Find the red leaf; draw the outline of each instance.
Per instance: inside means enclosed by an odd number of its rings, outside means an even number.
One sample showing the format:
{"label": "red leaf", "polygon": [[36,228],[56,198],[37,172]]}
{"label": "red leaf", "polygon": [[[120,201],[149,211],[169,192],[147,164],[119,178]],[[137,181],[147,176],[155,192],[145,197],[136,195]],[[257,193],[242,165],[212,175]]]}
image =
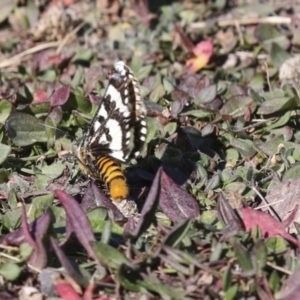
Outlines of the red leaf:
{"label": "red leaf", "polygon": [[34,93],[33,98],[34,96],[34,101],[39,102],[46,102],[48,100],[48,96],[46,92],[47,91],[42,90],[38,90]]}
{"label": "red leaf", "polygon": [[275,219],[270,215],[264,212],[258,211],[248,207],[246,207],[239,210],[242,214],[242,220],[245,230],[247,231],[256,226],[260,228],[264,237],[280,236],[284,238],[292,243],[296,246],[300,248],[300,242],[289,234],[286,231],[283,224]]}
{"label": "red leaf", "polygon": [[69,98],[70,92],[70,86],[68,85],[64,86],[63,86],[55,91],[54,92],[50,97],[50,100],[49,98],[52,107],[59,106],[60,106],[66,103]]}
{"label": "red leaf", "polygon": [[64,300],[82,300],[82,297],[79,295],[78,294],[71,285],[71,284],[64,282],[63,282],[55,285],[56,291],[60,298]]}
{"label": "red leaf", "polygon": [[196,57],[187,60],[186,65],[191,72],[194,73],[201,69],[207,65],[214,51],[213,42],[210,40],[205,40],[200,42],[193,48],[193,52],[195,56]]}

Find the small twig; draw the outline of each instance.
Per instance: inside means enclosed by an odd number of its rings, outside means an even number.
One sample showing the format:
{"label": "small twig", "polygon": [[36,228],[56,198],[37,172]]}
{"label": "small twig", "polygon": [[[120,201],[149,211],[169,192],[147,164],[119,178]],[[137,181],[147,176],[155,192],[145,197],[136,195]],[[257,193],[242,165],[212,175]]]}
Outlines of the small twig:
{"label": "small twig", "polygon": [[8,251],[17,251],[20,249],[18,247],[14,247],[2,244],[0,244],[0,248],[3,249],[4,249]]}
{"label": "small twig", "polygon": [[255,208],[255,210],[258,210],[266,208],[270,206],[272,206],[279,203],[286,201],[284,200],[280,200],[267,204],[263,205]]}
{"label": "small twig", "polygon": [[272,91],[271,83],[270,82],[269,73],[268,66],[265,60],[264,64],[266,69],[267,79],[267,81],[269,88],[270,91]]}
{"label": "small twig", "polygon": [[61,42],[56,51],[57,54],[59,54],[63,48],[73,37],[81,28],[87,24],[87,21],[84,21],[81,23],[76,27],[71,32],[67,34]]}
{"label": "small twig", "polygon": [[255,128],[263,124],[274,120],[278,118],[270,118],[272,119],[258,120],[257,120],[255,124],[252,124],[248,126],[236,130],[232,129],[232,132],[236,133],[245,131],[250,129]]}
{"label": "small twig", "polygon": [[218,26],[222,27],[229,26],[235,26],[237,22],[240,25],[262,24],[289,24],[291,23],[291,19],[290,17],[276,16],[269,16],[271,17],[258,18],[236,19],[226,20],[222,20],[218,21]]}
{"label": "small twig", "polygon": [[9,259],[19,263],[22,262],[19,258],[15,257],[5,253],[1,252],[0,251],[0,256],[2,256]]}
{"label": "small twig", "polygon": [[242,32],[240,26],[240,22],[239,24],[236,20],[235,25],[236,29],[238,34],[241,46],[244,46],[244,40]]}
{"label": "small twig", "polygon": [[289,24],[292,22],[290,17],[276,16],[269,16],[271,17],[257,18],[238,19],[224,20],[220,20],[217,22],[211,21],[213,22],[208,21],[196,22],[190,24],[189,27],[192,30],[197,30],[206,28],[211,26],[211,23],[215,23],[220,27],[232,26],[236,26],[237,22],[240,25],[262,24],[264,23],[271,24]]}
{"label": "small twig", "polygon": [[9,58],[4,58],[4,59],[0,61],[0,69],[8,67],[19,64],[22,60],[23,59],[29,55],[39,52],[46,49],[54,47],[58,47],[56,51],[57,54],[59,54],[63,48],[69,41],[83,26],[87,24],[86,20],[85,22],[80,23],[77,27],[65,36],[63,40],[59,41],[57,41],[41,44],[26,50],[16,55]]}
{"label": "small twig", "polygon": [[287,275],[291,275],[294,273],[290,271],[285,269],[270,262],[266,262],[268,263],[266,264],[276,270],[281,271],[281,272],[287,274]]}
{"label": "small twig", "polygon": [[22,61],[23,58],[31,54],[50,48],[59,46],[61,42],[60,41],[56,41],[54,42],[48,42],[50,43],[41,44],[26,50],[12,57],[8,58],[6,58],[0,61],[0,69],[3,68],[18,64]]}
{"label": "small twig", "polygon": [[270,214],[271,215],[279,221],[280,221],[279,217],[277,215],[272,206],[271,207],[265,198],[264,198],[257,188],[253,185],[249,186],[253,189],[260,198],[262,201],[266,206]]}

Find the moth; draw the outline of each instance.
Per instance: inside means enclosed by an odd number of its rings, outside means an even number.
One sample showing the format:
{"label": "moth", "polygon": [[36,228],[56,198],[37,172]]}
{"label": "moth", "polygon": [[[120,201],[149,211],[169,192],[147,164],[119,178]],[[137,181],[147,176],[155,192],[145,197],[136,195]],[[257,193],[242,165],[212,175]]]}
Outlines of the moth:
{"label": "moth", "polygon": [[139,84],[132,71],[122,60],[115,64],[110,77],[108,86],[103,99],[94,117],[84,135],[82,141],[77,150],[77,155],[80,166],[84,173],[93,179],[102,181],[107,187],[113,201],[119,202],[128,197],[129,190],[121,164],[129,162],[132,158],[140,155],[140,152],[145,143],[147,131],[146,116],[146,108],[140,92]]}

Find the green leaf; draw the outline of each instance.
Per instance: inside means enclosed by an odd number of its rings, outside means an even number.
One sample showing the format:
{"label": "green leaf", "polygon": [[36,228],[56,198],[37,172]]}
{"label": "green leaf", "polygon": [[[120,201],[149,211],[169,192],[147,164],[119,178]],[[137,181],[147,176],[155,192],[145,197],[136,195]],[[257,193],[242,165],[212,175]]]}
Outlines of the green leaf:
{"label": "green leaf", "polygon": [[31,145],[37,142],[47,142],[47,137],[45,127],[42,121],[30,115],[23,113],[15,113],[10,115],[10,116],[6,121],[5,125],[8,136],[12,140],[15,145],[20,146],[26,146]]}
{"label": "green leaf", "polygon": [[11,189],[8,194],[8,200],[7,198],[9,206],[11,209],[19,207],[18,206],[18,201],[15,190],[13,189]]}
{"label": "green leaf", "polygon": [[298,151],[300,151],[300,145],[296,143],[285,141],[284,140],[282,136],[277,136],[279,137],[275,137],[273,140],[259,144],[257,146],[259,149],[269,156],[271,156],[278,152],[279,151],[278,147],[281,143],[281,147],[282,145],[287,149],[293,148],[296,149]]}
{"label": "green leaf", "polygon": [[137,78],[139,82],[144,79],[148,77],[150,75],[152,68],[153,70],[153,65],[148,65],[141,67],[136,73],[135,71],[136,78]]}
{"label": "green leaf", "polygon": [[261,274],[263,270],[266,265],[267,261],[267,249],[264,243],[265,243],[264,241],[260,240],[255,244],[254,249],[255,255],[253,261],[255,266],[256,272],[258,272]]}
{"label": "green leaf", "polygon": [[242,194],[245,190],[247,187],[247,185],[243,182],[232,182],[228,184],[227,184],[225,188],[227,189],[225,190],[229,190],[234,191],[239,193],[237,194]]}
{"label": "green leaf", "polygon": [[186,235],[189,229],[191,224],[191,220],[188,219],[183,222],[175,226],[167,235],[162,242],[162,244],[172,247],[177,247],[178,245]]}
{"label": "green leaf", "polygon": [[174,86],[173,85],[170,81],[165,78],[163,78],[163,85],[165,90],[167,94],[169,94],[174,90]]}
{"label": "green leaf", "polygon": [[6,263],[0,266],[0,273],[4,278],[8,280],[13,281],[17,279],[21,273],[21,269],[17,264],[11,263]]}
{"label": "green leaf", "polygon": [[161,84],[158,85],[154,88],[149,96],[149,99],[154,102],[156,102],[164,96],[166,92],[165,91],[164,86]]}
{"label": "green leaf", "polygon": [[192,116],[198,118],[206,118],[212,115],[212,112],[208,111],[204,109],[200,109],[196,110],[189,110],[185,112],[179,114],[182,116]]}
{"label": "green leaf", "polygon": [[12,173],[11,170],[7,170],[3,168],[0,168],[0,184],[7,181],[8,178],[11,174]]}
{"label": "green leaf", "polygon": [[239,291],[239,286],[236,284],[232,286],[228,288],[228,289],[225,294],[225,300],[235,300],[237,295],[238,289]]}
{"label": "green leaf", "polygon": [[35,184],[38,189],[43,189],[47,187],[50,180],[52,180],[60,176],[63,172],[65,168],[65,165],[59,163],[55,164],[55,163],[49,166],[46,165],[36,171],[37,176],[36,177]]}
{"label": "green leaf", "polygon": [[168,124],[164,126],[164,130],[167,136],[171,136],[172,134],[176,132],[177,128],[177,123],[175,122],[172,122],[168,123]]}
{"label": "green leaf", "polygon": [[287,249],[287,242],[281,237],[270,237],[265,241],[265,245],[267,248],[270,255],[270,252],[275,254],[279,254],[285,252]]}
{"label": "green leaf", "polygon": [[242,157],[250,157],[256,154],[256,150],[254,148],[253,142],[250,140],[242,139],[239,138],[235,139],[231,145],[239,152]]}
{"label": "green leaf", "polygon": [[225,292],[226,291],[231,287],[232,283],[231,278],[232,280],[231,273],[231,269],[229,265],[225,270],[222,277],[222,288]]}
{"label": "green leaf", "polygon": [[295,97],[280,97],[279,95],[279,97],[263,102],[258,108],[257,113],[260,114],[264,115],[265,114],[271,114],[276,112],[283,111],[287,109],[293,109],[297,108],[297,104],[294,98]]}
{"label": "green leaf", "polygon": [[63,107],[63,111],[67,110],[68,111],[75,109],[83,113],[88,114],[93,112],[93,107],[94,107],[89,100],[85,98],[83,91],[79,89],[72,88],[71,91],[68,101],[61,107]]}
{"label": "green leaf", "polygon": [[288,47],[290,43],[287,37],[277,30],[275,26],[271,24],[259,24],[256,30],[256,36],[257,38],[270,53],[271,49],[273,43],[277,43],[279,45],[284,49]]}
{"label": "green leaf", "polygon": [[275,128],[284,126],[286,124],[289,122],[291,114],[291,111],[287,111],[287,112],[273,123],[269,125],[264,127],[264,130],[267,131],[268,131]]}
{"label": "green leaf", "polygon": [[243,271],[244,272],[246,272],[253,271],[253,267],[249,251],[242,245],[238,243],[235,243],[234,245],[234,249],[237,260],[239,264]]}
{"label": "green leaf", "polygon": [[12,104],[9,102],[5,100],[1,100],[0,103],[0,124],[4,124],[6,120],[10,114],[12,110]]}
{"label": "green leaf", "polygon": [[11,151],[11,147],[7,145],[3,144],[0,143],[0,165],[6,160],[9,155]]}
{"label": "green leaf", "polygon": [[33,248],[27,243],[22,243],[19,248],[19,253],[22,259],[22,260],[26,260],[30,257],[33,252]]}
{"label": "green leaf", "polygon": [[46,69],[48,70],[45,70],[42,74],[38,76],[38,79],[41,81],[45,81],[53,83],[55,82],[57,75],[55,71],[56,70],[50,69]]}
{"label": "green leaf", "polygon": [[48,194],[50,195],[45,195],[36,197],[32,199],[32,205],[33,205],[35,209],[39,209],[43,211],[47,210],[48,208],[52,206],[54,198],[54,194]]}
{"label": "green leaf", "polygon": [[289,179],[296,179],[300,178],[300,165],[298,164],[294,164],[296,165],[290,166],[292,167],[288,169],[284,174],[282,178],[282,181],[285,181]]}
{"label": "green leaf", "polygon": [[124,264],[120,266],[116,275],[117,275],[117,279],[120,284],[126,289],[130,291],[137,292],[138,292],[144,289],[141,285],[143,281],[143,279],[139,273],[139,272],[130,267],[130,266]]}
{"label": "green leaf", "polygon": [[92,209],[87,212],[87,217],[88,217],[90,221],[99,220],[107,220],[108,218],[108,212],[106,208],[101,207],[97,207],[93,209]]}
{"label": "green leaf", "polygon": [[221,258],[222,253],[224,249],[224,244],[222,243],[218,243],[213,247],[212,252],[210,257],[210,261],[212,261],[210,262],[217,261]]}
{"label": "green leaf", "polygon": [[157,276],[152,273],[152,274],[144,276],[144,280],[139,284],[141,285],[148,290],[151,291],[158,293],[163,299],[184,299],[185,297],[185,291],[181,288],[176,288],[173,286],[164,282],[160,281]]}
{"label": "green leaf", "polygon": [[8,18],[14,8],[16,8],[18,1],[19,0],[1,0],[0,20],[0,24],[1,23],[6,19]]}
{"label": "green leaf", "polygon": [[280,67],[285,61],[291,57],[288,53],[288,52],[282,49],[278,44],[274,43],[271,44],[271,49],[270,53],[272,62],[275,67],[280,68]]}
{"label": "green leaf", "polygon": [[121,265],[122,264],[129,264],[129,262],[127,259],[120,251],[113,247],[109,245],[105,244],[101,242],[93,243],[93,245],[92,246],[95,252],[95,253],[102,263],[107,266],[114,269],[118,269]]}
{"label": "green leaf", "polygon": [[77,47],[75,56],[72,58],[72,62],[76,62],[74,63],[81,62],[89,62],[92,58],[94,54],[94,53],[91,49],[87,49],[82,47]]}
{"label": "green leaf", "polygon": [[101,237],[101,242],[105,244],[108,244],[111,237],[112,229],[112,221],[110,220],[108,220],[105,225],[103,229],[103,231]]}
{"label": "green leaf", "polygon": [[239,96],[233,96],[228,100],[227,100],[222,108],[221,107],[220,113],[223,115],[229,115],[235,118],[241,117],[245,115],[248,111],[251,104],[255,102],[253,100],[250,96],[246,96],[243,95]]}

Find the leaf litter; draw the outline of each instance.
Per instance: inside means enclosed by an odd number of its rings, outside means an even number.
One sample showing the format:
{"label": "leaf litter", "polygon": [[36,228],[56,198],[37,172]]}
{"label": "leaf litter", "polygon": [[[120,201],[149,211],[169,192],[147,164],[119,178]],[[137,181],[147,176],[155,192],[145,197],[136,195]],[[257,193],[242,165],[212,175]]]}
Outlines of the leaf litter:
{"label": "leaf litter", "polygon": [[[297,299],[297,279],[299,222],[298,189],[300,152],[299,143],[299,83],[298,60],[299,36],[298,31],[300,6],[292,1],[258,3],[254,0],[225,2],[175,1],[162,4],[157,1],[28,1],[6,1],[0,14],[0,66],[1,70],[0,107],[0,201],[1,205],[0,274],[2,282],[0,298],[9,299],[23,298],[29,293],[64,299],[150,298],[155,299],[234,299],[254,297],[260,299]],[[142,157],[128,166],[126,172],[130,189],[130,199],[116,206],[110,200],[103,186],[82,178],[70,181],[77,145],[103,97],[111,67],[116,60],[123,60],[130,65],[141,84],[141,91],[147,106],[148,135]],[[28,282],[36,289],[28,289]]]}

